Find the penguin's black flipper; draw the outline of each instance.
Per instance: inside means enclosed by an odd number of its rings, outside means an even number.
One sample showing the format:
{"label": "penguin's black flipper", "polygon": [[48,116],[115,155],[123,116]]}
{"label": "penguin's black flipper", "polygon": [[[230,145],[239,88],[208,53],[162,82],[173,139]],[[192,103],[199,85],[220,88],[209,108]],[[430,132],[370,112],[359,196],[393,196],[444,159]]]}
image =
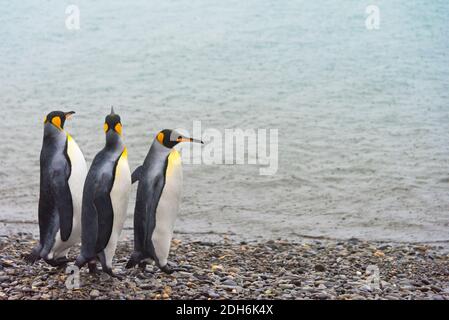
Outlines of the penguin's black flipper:
{"label": "penguin's black flipper", "polygon": [[[148,200],[146,207],[146,216],[151,218],[147,220],[146,240],[151,242],[151,238],[155,227],[156,217],[156,211],[163,189],[165,185],[165,175],[160,175],[155,177],[152,184],[151,189],[151,199]],[[148,243],[150,242],[145,242]]]}
{"label": "penguin's black flipper", "polygon": [[137,167],[132,174],[131,180],[132,178],[132,183],[133,185],[136,181],[140,180],[141,175],[143,170],[143,166],[142,165],[138,167]]}
{"label": "penguin's black flipper", "polygon": [[96,252],[101,252],[106,247],[108,243],[112,233],[114,217],[113,214],[113,209],[111,199],[109,193],[100,193],[95,196],[94,203],[98,216],[98,236],[97,241]]}
{"label": "penguin's black flipper", "polygon": [[60,231],[62,241],[67,241],[71,235],[73,222],[73,207],[72,198],[67,176],[64,170],[55,170],[51,178],[51,191],[57,212],[58,212],[59,217]]}

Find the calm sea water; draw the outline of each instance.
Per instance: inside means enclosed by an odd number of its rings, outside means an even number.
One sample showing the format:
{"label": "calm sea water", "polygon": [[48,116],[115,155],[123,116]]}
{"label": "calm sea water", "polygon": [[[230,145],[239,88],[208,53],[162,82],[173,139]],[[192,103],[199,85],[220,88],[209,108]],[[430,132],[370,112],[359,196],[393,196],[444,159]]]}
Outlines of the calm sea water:
{"label": "calm sea water", "polygon": [[[203,128],[279,128],[279,170],[275,176],[260,176],[257,165],[185,165],[184,199],[176,230],[184,232],[230,232],[245,238],[271,237],[295,238],[301,235],[340,238],[358,237],[366,239],[412,241],[441,241],[449,239],[449,4],[446,0],[424,1],[277,1],[273,0],[225,1],[206,0],[172,1],[74,1],[80,8],[81,28],[78,32],[65,29],[65,1],[3,1],[0,6],[0,133],[2,150],[0,160],[0,221],[36,221],[39,179],[39,154],[42,138],[42,118],[53,109],[74,110],[78,113],[66,127],[80,145],[89,163],[104,143],[102,123],[112,104],[121,115],[132,169],[142,161],[156,132],[165,127],[192,128],[192,120],[201,120]],[[365,7],[376,3],[380,9],[380,29],[372,31],[365,28]],[[7,223],[2,230],[20,229],[26,225]],[[128,209],[132,216],[133,200]]]}

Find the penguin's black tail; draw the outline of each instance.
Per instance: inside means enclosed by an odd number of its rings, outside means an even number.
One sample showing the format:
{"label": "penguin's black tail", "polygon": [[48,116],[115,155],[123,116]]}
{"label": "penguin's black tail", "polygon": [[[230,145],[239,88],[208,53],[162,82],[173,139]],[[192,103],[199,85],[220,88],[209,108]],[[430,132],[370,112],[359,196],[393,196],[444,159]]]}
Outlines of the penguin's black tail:
{"label": "penguin's black tail", "polygon": [[140,263],[141,259],[141,254],[137,252],[133,252],[127,264],[126,265],[126,269],[129,269],[134,267],[138,264]]}

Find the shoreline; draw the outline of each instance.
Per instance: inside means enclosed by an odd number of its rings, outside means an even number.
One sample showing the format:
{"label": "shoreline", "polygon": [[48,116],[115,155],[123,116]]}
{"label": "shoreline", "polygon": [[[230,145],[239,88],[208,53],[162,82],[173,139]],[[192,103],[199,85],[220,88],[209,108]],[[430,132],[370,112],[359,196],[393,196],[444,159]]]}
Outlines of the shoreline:
{"label": "shoreline", "polygon": [[[222,236],[220,241],[202,241],[190,239],[173,239],[169,260],[189,270],[166,275],[153,266],[147,266],[147,275],[143,276],[138,269],[129,270],[123,269],[132,250],[132,241],[126,240],[119,243],[113,265],[114,270],[123,280],[114,279],[104,274],[90,276],[85,268],[80,271],[81,288],[71,290],[66,287],[67,274],[63,270],[50,267],[41,261],[32,266],[26,264],[21,256],[30,251],[37,239],[30,234],[0,236],[0,300],[31,299],[210,299],[334,299],[342,300],[357,299],[426,299],[449,300],[449,254],[443,252],[440,247],[423,244],[390,244],[352,239],[343,241],[302,239],[298,242],[282,241],[239,242]],[[69,256],[73,260],[79,249],[74,247]]]}
{"label": "shoreline", "polygon": [[[360,237],[331,237],[320,235],[296,233],[293,235],[285,235],[282,239],[290,242],[305,241],[344,242],[354,240],[395,246],[402,245],[428,245],[436,248],[444,253],[449,253],[449,239],[445,239],[429,241],[411,240],[400,240],[384,238],[380,238],[375,239]],[[198,231],[175,229],[174,234],[178,239],[190,241],[196,241],[201,240],[213,242],[220,242],[224,237],[235,242],[259,243],[281,238],[275,235],[270,236],[260,235],[258,237],[239,234],[231,231],[224,232],[220,232],[212,230]],[[38,222],[33,220],[18,220],[10,221],[6,219],[0,219],[0,237],[5,237],[26,234],[30,234],[35,238],[39,238]],[[126,241],[133,238],[133,225],[126,225],[123,229],[120,241]]]}

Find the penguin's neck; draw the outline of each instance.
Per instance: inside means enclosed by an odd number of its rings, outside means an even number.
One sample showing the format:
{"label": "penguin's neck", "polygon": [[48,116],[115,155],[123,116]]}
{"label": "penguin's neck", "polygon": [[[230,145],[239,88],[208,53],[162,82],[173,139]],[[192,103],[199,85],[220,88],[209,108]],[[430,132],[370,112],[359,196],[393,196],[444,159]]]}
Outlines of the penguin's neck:
{"label": "penguin's neck", "polygon": [[121,135],[119,135],[111,131],[107,133],[106,138],[106,142],[105,149],[112,152],[121,151],[124,149],[124,144],[120,136]]}
{"label": "penguin's neck", "polygon": [[44,128],[44,134],[43,141],[44,139],[44,144],[54,144],[61,143],[65,142],[67,135],[65,131],[61,129],[56,128],[54,125],[50,124],[46,124]]}
{"label": "penguin's neck", "polygon": [[145,160],[144,165],[148,165],[152,163],[157,162],[165,163],[170,153],[173,149],[169,148],[166,147],[161,144],[155,139]]}

